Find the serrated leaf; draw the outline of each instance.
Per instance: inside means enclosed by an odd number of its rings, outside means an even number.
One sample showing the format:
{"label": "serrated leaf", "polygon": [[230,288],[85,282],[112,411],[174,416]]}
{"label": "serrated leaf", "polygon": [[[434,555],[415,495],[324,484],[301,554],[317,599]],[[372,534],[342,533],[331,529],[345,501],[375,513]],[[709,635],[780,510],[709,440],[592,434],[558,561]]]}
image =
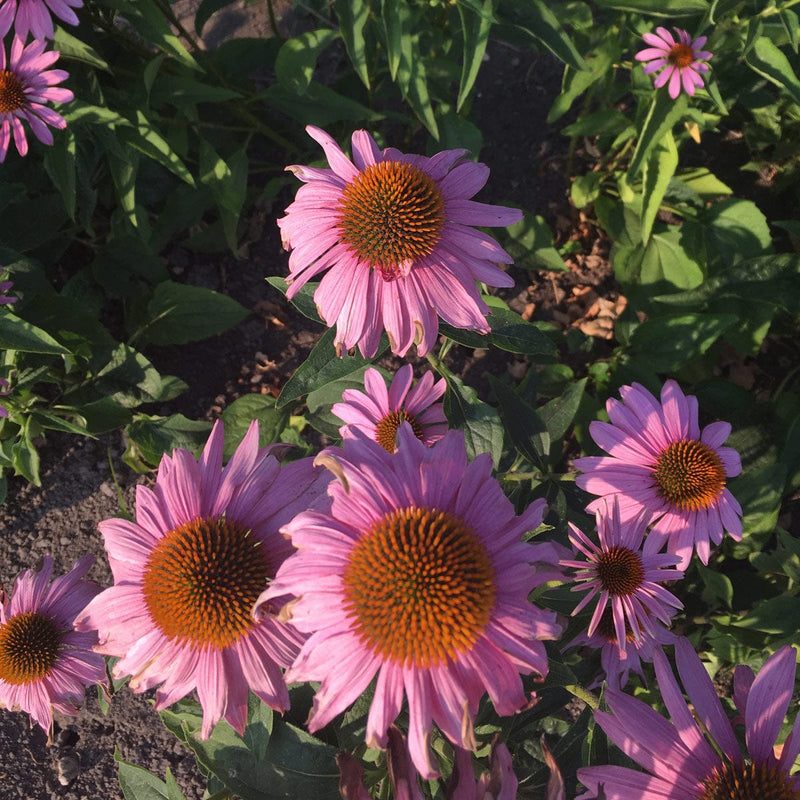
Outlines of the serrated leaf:
{"label": "serrated leaf", "polygon": [[261,447],[279,441],[280,432],[288,425],[290,413],[289,409],[277,409],[276,400],[273,396],[252,393],[244,395],[236,400],[223,411],[221,416],[225,426],[224,459],[229,458],[243,438],[253,420],[259,420],[259,439]]}
{"label": "serrated leaf", "polygon": [[109,64],[90,46],[80,39],[72,35],[61,26],[55,26],[53,44],[53,49],[59,52],[60,59],[80,61],[98,69],[110,71]]}
{"label": "serrated leaf", "polygon": [[560,395],[537,409],[537,413],[546,426],[552,442],[562,439],[577,414],[584,392],[587,379],[583,379],[569,383]]}
{"label": "serrated leaf", "polygon": [[61,195],[66,210],[70,218],[74,220],[76,203],[76,138],[73,130],[70,128],[55,135],[53,145],[47,149],[44,159],[44,167],[51,180]]}
{"label": "serrated leaf", "polygon": [[[307,318],[320,324],[325,325],[317,310],[314,300],[314,293],[318,285],[317,283],[306,283],[293,298],[290,302]],[[285,298],[288,287],[284,278],[277,276],[270,276],[265,279],[268,283],[282,293]]]}
{"label": "serrated leaf", "polygon": [[569,110],[575,100],[592,85],[601,80],[612,67],[618,58],[620,53],[619,43],[612,37],[607,37],[586,54],[583,62],[588,69],[574,67],[568,64],[565,68],[562,83],[561,91],[552,104],[546,118],[547,123],[553,123]]}
{"label": "serrated leaf", "polygon": [[168,780],[172,778],[170,786],[144,768],[122,760],[119,751],[115,749],[114,759],[118,767],[118,778],[125,800],[183,800],[184,797],[168,770]]}
{"label": "serrated leaf", "polygon": [[384,333],[375,356],[369,359],[364,358],[360,353],[350,356],[345,354],[341,358],[337,356],[333,343],[336,335],[335,329],[329,328],[322,336],[306,359],[295,372],[285,385],[278,400],[277,407],[282,408],[295,401],[314,390],[319,389],[329,383],[351,374],[363,368],[379,358],[388,347],[388,342]]}
{"label": "serrated leaf", "polygon": [[489,453],[496,469],[499,463],[503,445],[503,428],[496,410],[479,399],[474,389],[465,384],[441,365],[437,367],[447,382],[448,389],[443,402],[445,414],[451,426],[461,429],[464,433],[468,457],[473,460],[479,453]]}
{"label": "serrated leaf", "polygon": [[281,86],[299,95],[305,95],[310,86],[317,60],[322,51],[340,37],[339,31],[325,28],[307,32],[286,41],[279,50],[276,60],[275,67],[276,75]]}
{"label": "serrated leaf", "polygon": [[412,15],[407,0],[381,0],[381,19],[391,79],[396,82],[398,75],[398,70],[401,65],[403,41],[410,31],[410,23]]}
{"label": "serrated leaf", "polygon": [[149,322],[136,334],[148,342],[159,345],[178,344],[202,340],[224,331],[245,319],[251,313],[232,298],[205,288],[166,281],[157,285],[148,306]]}

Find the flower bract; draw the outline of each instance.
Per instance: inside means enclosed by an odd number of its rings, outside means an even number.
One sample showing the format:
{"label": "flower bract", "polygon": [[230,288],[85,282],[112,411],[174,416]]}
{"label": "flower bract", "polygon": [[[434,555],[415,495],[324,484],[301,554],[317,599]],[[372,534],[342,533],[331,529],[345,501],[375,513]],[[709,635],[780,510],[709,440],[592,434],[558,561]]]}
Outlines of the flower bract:
{"label": "flower bract", "polygon": [[647,62],[644,68],[646,74],[662,70],[657,76],[654,83],[655,89],[667,85],[670,97],[676,100],[682,88],[690,96],[703,85],[702,75],[710,69],[705,62],[712,57],[712,52],[701,50],[708,38],[702,35],[693,40],[689,33],[683,29],[675,28],[675,38],[665,27],[657,27],[655,33],[645,33],[642,38],[650,46],[636,53],[635,60]]}
{"label": "flower bract", "polygon": [[48,126],[59,129],[66,128],[66,123],[62,116],[43,103],[52,102],[66,102],[73,99],[73,91],[54,85],[68,78],[66,70],[48,69],[59,57],[58,51],[45,51],[46,42],[36,40],[25,46],[22,39],[14,36],[8,60],[4,44],[0,48],[0,164],[5,160],[12,136],[18,153],[24,157],[28,151],[28,143],[23,121],[28,123],[37,139],[47,145],[53,145],[53,136]]}
{"label": "flower bract", "polygon": [[274,709],[285,710],[290,704],[281,669],[295,657],[303,637],[292,627],[263,612],[258,622],[251,615],[253,604],[292,548],[278,532],[280,527],[316,500],[327,502],[323,491],[329,477],[305,458],[281,467],[269,448],[259,449],[258,424],[254,422],[226,466],[222,467],[223,427],[216,423],[199,462],[186,450],[178,449],[162,459],[154,489],[137,486],[136,520],[110,519],[99,524],[115,581],[87,607],[78,624],[99,630],[98,651],[121,659],[114,665],[114,677],[131,676],[130,686],[136,693],[158,686],[156,709],[166,708],[196,688],[203,711],[202,737],[206,739],[222,717],[240,733],[246,725],[248,688]]}
{"label": "flower bract", "polygon": [[387,730],[407,697],[409,713],[409,748],[415,768],[427,779],[437,774],[427,745],[433,722],[455,745],[471,750],[475,745],[472,723],[481,697],[486,691],[499,714],[513,714],[528,702],[519,674],[546,675],[549,666],[542,640],[558,638],[560,631],[553,612],[542,610],[527,600],[532,588],[560,576],[557,545],[524,543],[521,537],[541,524],[546,502],[536,500],[519,518],[491,473],[492,461],[486,453],[468,463],[462,433],[453,431],[428,449],[404,422],[398,433],[398,449],[393,455],[366,437],[345,440],[343,450],[328,450],[321,458],[331,462],[341,481],[330,483],[331,509],[300,514],[283,529],[299,550],[285,562],[260,601],[272,601],[281,594],[296,597],[285,611],[298,629],[310,636],[287,675],[289,681],[320,680],[308,726],[317,731],[353,703],[377,675],[365,733],[370,746],[386,747]]}
{"label": "flower bract", "polygon": [[361,431],[368,437],[375,440],[389,452],[394,452],[396,445],[396,433],[403,421],[409,423],[418,439],[430,447],[447,432],[447,423],[440,400],[446,389],[445,380],[434,382],[434,375],[427,371],[412,388],[413,370],[409,363],[398,370],[388,389],[380,372],[374,368],[367,369],[364,375],[365,393],[354,389],[348,389],[343,392],[342,402],[333,405],[332,413],[347,423],[338,430],[343,438],[352,437],[355,430]]}
{"label": "flower bract", "polygon": [[733,448],[722,446],[732,430],[729,422],[717,421],[699,429],[697,397],[685,396],[675,381],[669,379],[662,388],[660,402],[640,384],[620,387],[622,402],[610,398],[606,406],[610,422],[593,421],[590,426],[591,437],[609,456],[576,458],[575,466],[584,473],[577,478],[577,486],[602,497],[587,506],[590,511],[598,510],[605,498],[617,497],[622,518],[627,520],[647,510],[652,516],[648,540],[651,553],[666,545],[666,550],[679,556],[678,569],[685,570],[695,549],[704,565],[708,563],[711,541],[719,544],[725,530],[736,540],[742,537],[741,507],[727,487],[727,481],[741,472],[741,458]]}
{"label": "flower bract", "polygon": [[491,238],[472,226],[508,226],[523,218],[518,210],[476,202],[470,199],[488,181],[489,167],[466,159],[467,150],[445,150],[432,157],[402,153],[392,147],[380,150],[367,131],[357,130],[352,137],[352,162],[333,139],[319,127],[307,126],[307,132],[325,151],[330,169],[295,165],[288,168],[305,184],[278,223],[286,249],[291,249],[287,295],[290,299],[313,277],[325,272],[313,296],[324,322],[336,328],[335,344],[340,351],[357,346],[367,358],[376,354],[383,329],[387,332],[392,351],[402,357],[416,341],[419,355],[428,353],[437,339],[439,317],[454,327],[488,333],[490,328],[485,315],[490,311],[478,292],[476,280],[491,286],[511,287],[514,281],[496,264],[513,262],[510,256]]}
{"label": "flower bract", "polygon": [[91,650],[98,637],[93,630],[79,632],[73,628],[76,617],[100,590],[99,586],[83,579],[94,561],[94,556],[86,556],[78,560],[68,574],[56,578],[50,583],[54,564],[50,556],[45,556],[39,571],[27,570],[17,578],[10,598],[0,591],[0,707],[25,711],[50,736],[53,725],[53,708],[63,714],[74,715],[84,700],[84,687],[106,682],[105,660]]}
{"label": "flower bract", "polygon": [[577,800],[599,797],[609,800],[778,800],[796,800],[800,795],[800,776],[789,774],[800,751],[800,716],[777,756],[774,747],[794,691],[797,651],[785,645],[767,660],[755,680],[751,672],[738,681],[738,698],[744,713],[746,752],[742,749],[703,664],[686,639],[679,638],[675,650],[679,676],[692,704],[688,706],[662,649],[655,650],[654,662],[658,687],[671,718],[671,723],[642,701],[612,689],[605,694],[611,713],[595,712],[595,719],[620,750],[645,768],[649,774],[618,766],[586,767],[578,770],[578,779],[589,790]]}

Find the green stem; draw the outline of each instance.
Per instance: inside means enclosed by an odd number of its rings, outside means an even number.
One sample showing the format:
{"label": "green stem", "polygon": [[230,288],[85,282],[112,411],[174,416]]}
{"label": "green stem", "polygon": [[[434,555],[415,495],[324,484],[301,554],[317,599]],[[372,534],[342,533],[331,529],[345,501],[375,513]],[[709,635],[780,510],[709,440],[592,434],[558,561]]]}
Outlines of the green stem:
{"label": "green stem", "polygon": [[581,686],[576,684],[564,686],[568,691],[581,700],[594,710],[599,709],[600,705],[599,699],[595,694]]}

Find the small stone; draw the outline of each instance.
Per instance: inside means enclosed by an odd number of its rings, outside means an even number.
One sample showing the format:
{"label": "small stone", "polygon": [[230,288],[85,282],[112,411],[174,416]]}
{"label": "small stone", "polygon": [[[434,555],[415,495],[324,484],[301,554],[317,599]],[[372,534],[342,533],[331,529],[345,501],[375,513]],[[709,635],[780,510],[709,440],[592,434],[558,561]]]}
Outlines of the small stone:
{"label": "small stone", "polygon": [[60,757],[57,762],[57,776],[59,783],[63,786],[68,786],[78,775],[80,771],[80,763],[76,756],[72,754],[67,754]]}

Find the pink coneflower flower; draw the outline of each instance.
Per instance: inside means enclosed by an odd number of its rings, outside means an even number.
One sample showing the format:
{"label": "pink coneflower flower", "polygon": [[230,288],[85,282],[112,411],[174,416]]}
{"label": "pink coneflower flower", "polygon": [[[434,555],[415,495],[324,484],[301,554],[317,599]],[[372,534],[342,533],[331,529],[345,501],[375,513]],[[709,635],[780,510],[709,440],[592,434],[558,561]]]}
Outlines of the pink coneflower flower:
{"label": "pink coneflower flower", "polygon": [[[643,633],[641,639],[636,639],[626,625],[625,647],[621,648],[618,641],[611,609],[607,606],[595,631],[590,636],[586,630],[578,636],[570,643],[570,647],[586,646],[600,651],[601,665],[605,680],[610,688],[621,689],[627,685],[631,673],[635,673],[646,683],[642,663],[652,663],[655,649],[659,646],[675,644],[676,636],[655,619],[652,623],[654,634]],[[587,688],[595,688],[602,683],[603,678],[600,678]]]}
{"label": "pink coneflower flower", "polygon": [[[686,570],[694,548],[704,564],[708,563],[711,541],[719,544],[726,529],[737,541],[742,537],[741,508],[726,486],[727,480],[741,473],[741,460],[733,448],[721,446],[731,432],[730,423],[717,421],[699,430],[697,398],[685,396],[675,381],[669,379],[662,388],[660,404],[652,394],[639,384],[621,387],[622,402],[610,398],[606,405],[610,423],[595,421],[589,427],[594,440],[609,456],[579,458],[574,465],[585,474],[577,477],[578,486],[598,496],[617,495],[622,519],[630,519],[645,510],[651,512],[650,553],[666,544],[667,551],[680,557],[677,569]],[[604,500],[598,499],[587,506],[590,511],[598,509]]]}
{"label": "pink coneflower flower", "polygon": [[353,438],[353,431],[358,430],[377,442],[389,452],[394,452],[397,430],[404,421],[409,423],[418,439],[429,446],[441,439],[448,430],[447,423],[441,403],[437,402],[447,390],[444,379],[435,383],[432,372],[426,372],[412,389],[413,369],[409,363],[399,369],[388,390],[383,377],[378,370],[370,368],[364,374],[365,393],[351,388],[342,393],[343,402],[332,405],[332,413],[347,423],[338,430],[342,438]]}
{"label": "pink coneflower flower", "polygon": [[303,639],[298,632],[265,613],[257,623],[250,614],[255,601],[292,547],[277,531],[299,511],[323,498],[328,477],[305,458],[281,467],[268,448],[259,450],[258,424],[254,421],[226,467],[222,468],[223,426],[217,421],[199,462],[186,450],[178,449],[162,459],[154,490],[137,485],[136,522],[113,518],[99,524],[116,584],[98,596],[78,619],[78,625],[99,631],[99,652],[121,658],[114,666],[114,676],[132,675],[130,686],[136,693],[158,686],[156,709],[164,709],[196,688],[203,711],[202,737],[207,739],[216,723],[223,717],[241,734],[246,724],[248,688],[274,709],[285,710],[290,704],[280,667],[290,664]]}
{"label": "pink coneflower flower", "polygon": [[6,292],[10,290],[13,285],[13,281],[2,281],[0,284],[0,305],[12,304],[18,301],[18,298],[6,295]]}
{"label": "pink coneflower flower", "polygon": [[54,39],[54,29],[51,14],[70,25],[76,25],[80,22],[72,9],[83,7],[83,0],[0,0],[0,36],[5,36],[13,23],[16,36],[22,40],[26,40],[30,31],[34,39]]}
{"label": "pink coneflower flower", "polygon": [[0,44],[0,153],[0,164],[6,159],[12,134],[16,148],[21,157],[28,153],[28,143],[22,120],[27,121],[37,139],[48,145],[53,145],[53,136],[47,126],[62,129],[66,127],[66,122],[57,112],[42,104],[46,102],[66,102],[73,99],[73,91],[53,85],[67,79],[68,73],[63,70],[47,70],[60,57],[57,51],[45,51],[46,42],[34,41],[25,47],[22,39],[15,36],[12,42],[9,60],[7,64],[5,46]]}
{"label": "pink coneflower flower", "polygon": [[644,72],[648,74],[664,68],[655,80],[654,87],[659,88],[669,83],[668,90],[671,98],[676,99],[680,93],[681,85],[688,95],[692,96],[697,88],[702,87],[704,82],[701,73],[707,72],[709,68],[705,62],[712,57],[712,52],[701,50],[707,39],[704,35],[693,40],[688,32],[682,29],[674,28],[677,38],[677,42],[665,27],[657,27],[655,33],[643,33],[643,40],[651,46],[640,51],[635,56],[635,60],[649,62],[644,68]]}
{"label": "pink coneflower flower", "polygon": [[687,640],[680,638],[675,647],[678,672],[691,702],[689,709],[662,649],[656,651],[654,661],[658,686],[672,720],[671,725],[647,704],[615,690],[609,690],[605,696],[612,713],[595,712],[595,718],[611,740],[632,759],[647,769],[650,775],[618,766],[587,767],[578,770],[578,778],[588,790],[578,800],[602,796],[608,800],[794,800],[800,796],[800,776],[789,774],[800,751],[800,716],[797,720],[778,757],[773,750],[794,690],[796,655],[794,648],[784,646],[768,659],[751,685],[741,687],[740,698],[745,701],[744,721],[747,754],[743,752],[705,668]]}
{"label": "pink coneflower flower", "polygon": [[[506,746],[496,735],[491,747],[490,771],[481,775],[476,782],[472,766],[472,756],[470,751],[456,748],[452,775],[445,790],[445,797],[454,800],[516,800],[518,781],[513,771],[511,756]],[[388,728],[387,769],[393,799],[398,800],[425,800],[420,788],[419,776],[410,758],[406,739],[395,725]],[[336,759],[340,769],[340,793],[344,800],[372,800],[364,785],[363,769],[356,758],[348,752],[341,752]]]}
{"label": "pink coneflower flower", "polygon": [[319,456],[340,478],[330,484],[331,510],[301,513],[282,530],[299,550],[285,562],[259,604],[288,594],[298,598],[283,610],[299,630],[311,635],[287,675],[287,681],[320,681],[308,727],[316,732],[353,703],[378,674],[367,724],[367,743],[385,748],[387,728],[399,713],[405,694],[409,708],[409,747],[415,767],[427,779],[436,775],[427,744],[433,722],[455,745],[469,749],[475,746],[472,721],[485,690],[500,715],[514,714],[528,702],[519,673],[546,675],[549,663],[541,640],[557,638],[560,628],[553,614],[527,601],[533,587],[562,576],[557,566],[561,548],[549,543],[533,545],[520,539],[541,524],[546,502],[537,500],[519,518],[491,473],[491,457],[484,453],[468,464],[463,435],[453,430],[429,449],[403,424],[398,433],[398,449],[393,455],[366,437],[345,440],[343,451],[330,449]]}
{"label": "pink coneflower flower", "polygon": [[106,683],[105,660],[91,650],[97,639],[95,631],[77,632],[72,625],[76,617],[100,590],[99,586],[83,579],[94,561],[94,556],[85,556],[77,561],[69,573],[52,581],[53,562],[50,556],[45,556],[40,570],[26,570],[17,578],[10,598],[0,590],[0,707],[24,710],[51,737],[53,724],[53,708],[62,714],[74,715],[83,702],[85,686]]}
{"label": "pink coneflower flower", "polygon": [[327,270],[314,295],[320,314],[329,326],[336,325],[336,348],[347,350],[357,345],[366,358],[375,355],[382,331],[386,329],[393,353],[403,356],[415,341],[420,356],[431,350],[438,333],[437,315],[453,326],[488,333],[490,328],[484,316],[489,312],[476,287],[476,280],[492,286],[513,287],[513,280],[496,265],[513,261],[495,240],[470,226],[507,226],[522,219],[521,211],[469,200],[488,180],[488,167],[465,159],[467,150],[446,150],[430,158],[387,148],[381,151],[367,131],[356,131],[352,137],[353,160],[348,159],[331,136],[315,126],[306,127],[308,134],[323,147],[331,169],[288,166],[306,186],[300,188],[285,217],[278,221],[285,247],[290,250],[287,298],[292,298],[309,279]]}
{"label": "pink coneflower flower", "polygon": [[683,607],[677,597],[660,585],[663,581],[676,580],[683,577],[683,571],[671,569],[678,559],[674,555],[658,553],[654,548],[655,541],[650,537],[644,539],[650,517],[647,511],[627,522],[621,522],[619,505],[615,497],[613,504],[609,504],[596,512],[596,524],[600,545],[595,544],[573,524],[569,522],[569,538],[575,550],[585,556],[585,560],[562,560],[561,565],[577,569],[573,591],[588,591],[572,613],[577,614],[596,596],[597,600],[587,632],[590,637],[597,629],[606,609],[610,607],[617,641],[621,651],[625,651],[629,635],[636,641],[640,641],[646,636],[654,637],[656,619],[668,625],[675,610]]}

